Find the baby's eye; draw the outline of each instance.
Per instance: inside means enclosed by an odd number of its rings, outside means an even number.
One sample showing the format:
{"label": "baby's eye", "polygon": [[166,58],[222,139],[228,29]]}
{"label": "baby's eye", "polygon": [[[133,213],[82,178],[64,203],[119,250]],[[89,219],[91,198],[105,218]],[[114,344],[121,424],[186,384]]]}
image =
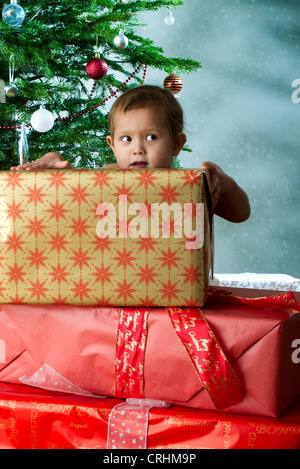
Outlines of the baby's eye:
{"label": "baby's eye", "polygon": [[151,141],[153,141],[157,139],[157,136],[153,134],[149,134],[148,136],[147,134],[146,140]]}
{"label": "baby's eye", "polygon": [[130,142],[131,141],[131,137],[129,136],[123,136],[121,140],[125,142]]}

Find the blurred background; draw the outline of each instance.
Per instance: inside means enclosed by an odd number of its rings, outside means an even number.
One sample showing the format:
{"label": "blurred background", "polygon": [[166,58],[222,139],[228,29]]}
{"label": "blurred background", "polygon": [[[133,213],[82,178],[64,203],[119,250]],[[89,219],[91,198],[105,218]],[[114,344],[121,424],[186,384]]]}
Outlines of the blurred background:
{"label": "blurred background", "polygon": [[[183,167],[199,168],[202,161],[211,161],[217,164],[243,187],[249,196],[252,212],[249,220],[241,224],[232,224],[215,216],[215,273],[237,273],[246,272],[287,274],[300,278],[300,154],[300,103],[293,102],[292,96],[300,98],[300,48],[299,1],[279,0],[185,0],[184,6],[171,11],[176,21],[170,26],[165,24],[165,18],[169,13],[167,9],[154,14],[144,13],[141,20],[148,26],[141,33],[154,40],[169,56],[188,57],[202,62],[202,69],[190,75],[182,75],[183,88],[178,97],[185,111],[186,132],[192,153],[181,153],[180,161]],[[166,75],[158,71],[148,70],[147,83],[161,85]]]}

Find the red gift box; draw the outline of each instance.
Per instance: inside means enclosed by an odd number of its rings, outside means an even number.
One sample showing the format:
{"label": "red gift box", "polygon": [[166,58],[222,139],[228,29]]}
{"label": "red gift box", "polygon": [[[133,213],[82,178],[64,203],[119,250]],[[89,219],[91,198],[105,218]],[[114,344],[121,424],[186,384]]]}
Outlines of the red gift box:
{"label": "red gift box", "polygon": [[[223,297],[215,298],[215,302],[207,302],[203,309],[204,318],[197,309],[179,310],[182,329],[190,335],[190,343],[185,343],[183,337],[178,337],[178,324],[172,310],[168,312],[165,308],[141,309],[56,305],[1,305],[0,318],[2,353],[0,360],[0,382],[23,383],[50,389],[82,394],[87,393],[117,397],[145,397],[183,406],[212,410],[219,404],[219,408],[231,412],[275,417],[281,414],[300,394],[300,363],[295,358],[298,350],[293,348],[300,337],[300,315],[286,310],[299,310],[299,306],[291,294],[267,300],[267,309],[247,305],[230,303],[235,298]],[[205,336],[199,336],[196,325],[205,329]],[[216,347],[213,351],[209,342]]]}
{"label": "red gift box", "polygon": [[[106,449],[108,438],[108,423],[113,409],[124,401],[117,399],[98,399],[43,391],[20,385],[0,384],[0,449]],[[222,413],[211,411],[201,411],[174,406],[167,408],[151,408],[149,415],[147,441],[146,445],[148,449],[167,450],[205,449],[300,449],[300,401],[296,401],[279,419]]]}

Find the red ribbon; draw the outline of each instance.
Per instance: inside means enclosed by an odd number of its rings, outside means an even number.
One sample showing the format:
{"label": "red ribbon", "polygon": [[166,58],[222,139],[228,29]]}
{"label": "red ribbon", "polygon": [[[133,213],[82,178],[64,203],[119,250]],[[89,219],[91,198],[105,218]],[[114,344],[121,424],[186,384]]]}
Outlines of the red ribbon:
{"label": "red ribbon", "polygon": [[245,305],[263,309],[278,309],[290,313],[300,313],[300,306],[295,297],[292,291],[287,292],[268,297],[246,298],[234,296],[221,290],[213,290],[209,295],[208,299],[215,302],[231,303],[236,304],[245,304]]}
{"label": "red ribbon", "polygon": [[186,350],[196,372],[196,373],[217,409],[220,410],[236,404],[243,398],[244,392],[240,382],[227,359],[201,310],[196,308],[167,308],[171,320],[176,334]]}
{"label": "red ribbon", "polygon": [[143,308],[127,308],[120,311],[117,335],[115,371],[116,397],[123,398],[144,398],[144,357],[147,335],[149,309]]}
{"label": "red ribbon", "polygon": [[[196,308],[172,308],[167,308],[174,330],[185,349],[198,376],[217,409],[221,410],[237,404],[244,397],[244,391],[239,380],[221,348],[214,334],[200,309]],[[134,397],[139,399],[144,398],[144,357],[146,344],[149,309],[143,308],[124,308],[120,313],[117,337],[115,370],[116,380],[116,396],[122,398]],[[291,313],[300,313],[300,307],[292,292],[288,292],[270,297],[254,298],[245,298],[232,296],[220,291],[215,291],[208,299],[226,303],[240,304],[265,309],[279,309]]]}

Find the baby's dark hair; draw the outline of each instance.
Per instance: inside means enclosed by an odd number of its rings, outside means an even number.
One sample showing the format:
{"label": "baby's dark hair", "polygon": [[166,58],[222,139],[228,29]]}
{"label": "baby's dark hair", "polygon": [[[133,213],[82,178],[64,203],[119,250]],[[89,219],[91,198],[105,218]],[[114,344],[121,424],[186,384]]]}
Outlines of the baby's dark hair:
{"label": "baby's dark hair", "polygon": [[153,107],[160,108],[165,114],[169,122],[173,137],[175,138],[179,133],[183,132],[184,120],[183,111],[178,101],[170,91],[158,86],[147,85],[136,87],[127,91],[116,100],[111,109],[108,119],[108,124],[111,137],[114,135],[114,118],[117,111],[126,112],[131,110],[138,109],[145,107]]}

